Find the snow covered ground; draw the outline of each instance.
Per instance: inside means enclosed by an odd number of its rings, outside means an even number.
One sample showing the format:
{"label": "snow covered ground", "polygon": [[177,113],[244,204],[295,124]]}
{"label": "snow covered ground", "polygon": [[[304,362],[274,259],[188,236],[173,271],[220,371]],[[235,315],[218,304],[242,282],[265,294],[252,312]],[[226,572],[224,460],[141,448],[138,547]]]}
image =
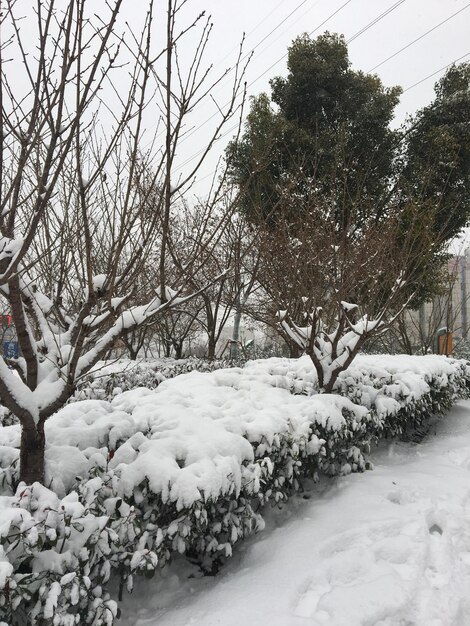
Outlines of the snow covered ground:
{"label": "snow covered ground", "polygon": [[133,595],[127,597],[123,604],[122,626],[351,626],[470,626],[470,401],[460,401],[445,418],[434,424],[427,438],[420,444],[395,443],[373,454],[374,471],[321,482],[311,486],[308,499],[294,498],[280,511],[270,512],[266,530],[236,548],[233,558],[216,577],[200,578],[196,570],[181,560],[150,581],[140,580]]}

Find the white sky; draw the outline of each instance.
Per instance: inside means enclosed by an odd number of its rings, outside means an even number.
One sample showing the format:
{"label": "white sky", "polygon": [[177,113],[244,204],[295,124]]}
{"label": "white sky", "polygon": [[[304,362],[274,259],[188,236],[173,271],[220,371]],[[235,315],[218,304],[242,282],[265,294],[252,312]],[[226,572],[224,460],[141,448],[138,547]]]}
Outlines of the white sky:
{"label": "white sky", "polygon": [[[212,15],[213,31],[207,53],[207,63],[214,63],[214,71],[222,71],[233,63],[242,34],[246,33],[246,52],[254,48],[254,55],[247,72],[248,94],[253,95],[269,90],[269,78],[286,73],[286,58],[281,59],[294,37],[302,33],[315,31],[314,37],[326,30],[342,33],[349,39],[388,9],[392,8],[390,13],[352,41],[349,45],[349,54],[354,68],[370,71],[373,67],[459,10],[465,9],[460,13],[407,49],[375,70],[387,86],[399,84],[405,89],[456,59],[470,52],[470,1],[463,0],[352,0],[341,10],[344,0],[211,0],[189,0],[181,17],[181,25],[190,17],[202,11]],[[396,124],[402,123],[407,115],[430,102],[433,96],[433,87],[442,72],[404,93],[397,111]],[[204,146],[215,120],[211,120],[194,132],[181,145],[176,164],[183,164]],[[193,189],[202,195],[210,181],[210,174],[230,135],[219,141],[200,174],[201,181]],[[215,102],[208,100],[195,115],[194,124],[198,128],[217,110]],[[226,83],[213,93],[221,108],[230,98],[230,84]],[[338,9],[338,13],[317,30],[320,24]],[[464,60],[470,60],[470,54]]]}

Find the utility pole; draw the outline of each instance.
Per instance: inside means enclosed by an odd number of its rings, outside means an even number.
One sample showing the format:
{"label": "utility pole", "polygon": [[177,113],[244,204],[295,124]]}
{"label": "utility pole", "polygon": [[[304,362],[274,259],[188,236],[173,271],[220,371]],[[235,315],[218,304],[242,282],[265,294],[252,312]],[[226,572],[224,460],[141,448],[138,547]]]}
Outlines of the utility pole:
{"label": "utility pole", "polygon": [[460,260],[460,267],[461,301],[461,316],[462,334],[462,338],[465,339],[467,335],[468,326],[467,307],[467,283],[466,279],[467,253],[467,249],[464,254]]}

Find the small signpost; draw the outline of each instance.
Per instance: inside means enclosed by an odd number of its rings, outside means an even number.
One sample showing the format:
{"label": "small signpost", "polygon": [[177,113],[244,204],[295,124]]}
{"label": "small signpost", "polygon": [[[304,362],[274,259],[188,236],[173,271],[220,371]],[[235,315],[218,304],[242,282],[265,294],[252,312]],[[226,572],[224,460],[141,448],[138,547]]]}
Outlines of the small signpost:
{"label": "small signpost", "polygon": [[0,314],[1,325],[4,330],[12,326],[12,316],[9,314],[2,314],[1,316]]}
{"label": "small signpost", "polygon": [[437,330],[435,338],[435,353],[447,356],[452,353],[453,347],[452,336],[452,332],[449,332],[447,327],[442,327]]}
{"label": "small signpost", "polygon": [[3,344],[3,354],[4,358],[9,359],[19,359],[19,347],[17,341],[5,341]]}
{"label": "small signpost", "polygon": [[19,345],[17,340],[16,331],[11,313],[9,311],[0,313],[0,322],[2,333],[1,341],[3,345],[3,357],[6,359],[18,359],[20,354]]}

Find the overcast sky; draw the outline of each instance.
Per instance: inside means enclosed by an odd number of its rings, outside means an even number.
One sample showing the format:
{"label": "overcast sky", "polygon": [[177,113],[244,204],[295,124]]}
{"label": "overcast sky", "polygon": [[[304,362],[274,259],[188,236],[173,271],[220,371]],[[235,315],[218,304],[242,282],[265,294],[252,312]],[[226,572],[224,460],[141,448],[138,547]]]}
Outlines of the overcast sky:
{"label": "overcast sky", "polygon": [[[214,26],[207,52],[207,62],[215,64],[214,71],[221,71],[232,64],[236,57],[239,43],[245,32],[245,51],[255,50],[247,71],[248,93],[253,96],[269,89],[269,78],[286,73],[286,54],[288,46],[297,35],[307,32],[316,36],[327,30],[344,34],[347,40],[353,38],[348,47],[353,67],[367,72],[402,48],[454,14],[459,13],[396,56],[374,70],[387,86],[400,85],[406,90],[397,109],[396,124],[402,123],[408,115],[430,102],[433,96],[433,87],[441,72],[413,87],[414,84],[453,61],[467,55],[462,61],[470,60],[470,2],[466,0],[348,0],[265,0],[188,0],[181,23],[203,11],[211,15]],[[203,123],[217,111],[215,102],[208,101],[200,110],[192,121],[196,127],[202,126],[182,143],[177,163],[183,164],[202,148],[215,120]],[[214,167],[216,154],[220,154],[230,136],[220,139],[213,156],[201,172],[201,178],[208,175]],[[222,108],[229,98],[230,81],[213,92],[217,102]],[[194,188],[201,194],[209,181],[206,177]],[[388,14],[373,25],[369,24],[389,10]],[[187,44],[193,43],[194,34],[188,35]]]}

